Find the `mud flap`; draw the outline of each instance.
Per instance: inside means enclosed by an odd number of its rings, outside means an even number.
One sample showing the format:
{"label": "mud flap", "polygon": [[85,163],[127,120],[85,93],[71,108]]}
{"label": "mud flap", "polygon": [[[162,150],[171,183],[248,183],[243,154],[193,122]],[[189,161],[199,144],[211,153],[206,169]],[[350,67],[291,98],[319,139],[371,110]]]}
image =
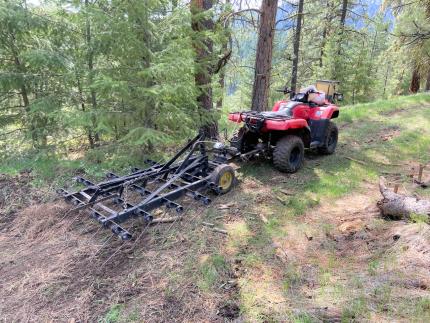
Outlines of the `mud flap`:
{"label": "mud flap", "polygon": [[309,124],[311,131],[311,141],[310,148],[315,148],[319,147],[324,144],[324,142],[327,130],[330,120],[331,119],[322,119],[320,120],[309,120]]}

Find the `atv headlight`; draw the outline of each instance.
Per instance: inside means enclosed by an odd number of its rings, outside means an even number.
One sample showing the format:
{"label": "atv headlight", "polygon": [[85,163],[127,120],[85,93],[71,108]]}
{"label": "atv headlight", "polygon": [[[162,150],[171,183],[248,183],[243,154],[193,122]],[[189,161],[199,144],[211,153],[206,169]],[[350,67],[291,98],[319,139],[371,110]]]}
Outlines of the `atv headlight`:
{"label": "atv headlight", "polygon": [[224,143],[220,142],[218,142],[214,143],[214,147],[213,145],[214,149],[216,149],[221,150],[225,148],[225,147]]}

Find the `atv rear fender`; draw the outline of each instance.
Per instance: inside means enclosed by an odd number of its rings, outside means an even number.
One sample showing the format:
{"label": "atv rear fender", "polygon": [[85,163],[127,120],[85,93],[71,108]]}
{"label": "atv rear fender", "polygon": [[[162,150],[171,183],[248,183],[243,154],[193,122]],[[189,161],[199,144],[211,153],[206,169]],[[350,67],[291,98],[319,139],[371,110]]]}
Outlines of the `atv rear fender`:
{"label": "atv rear fender", "polygon": [[318,108],[318,109],[314,111],[313,115],[311,115],[311,119],[333,119],[338,117],[339,115],[339,108],[336,106],[331,104],[327,106],[322,106]]}
{"label": "atv rear fender", "polygon": [[[299,129],[308,127],[308,122],[304,119],[266,119],[262,128],[261,129],[262,132],[277,131],[286,131],[290,129]],[[245,120],[245,116],[239,112],[229,113],[228,119],[233,122],[240,123]],[[252,121],[252,116],[251,119]]]}
{"label": "atv rear fender", "polygon": [[229,120],[234,122],[239,123],[243,121],[242,116],[240,112],[235,112],[233,113],[229,113],[228,118]]}
{"label": "atv rear fender", "polygon": [[271,145],[275,145],[278,140],[287,135],[293,135],[297,136],[301,138],[304,144],[305,148],[309,148],[310,147],[311,139],[311,132],[309,126],[305,126],[307,127],[293,129],[293,128],[289,129],[285,131],[276,131],[270,132],[271,140]]}

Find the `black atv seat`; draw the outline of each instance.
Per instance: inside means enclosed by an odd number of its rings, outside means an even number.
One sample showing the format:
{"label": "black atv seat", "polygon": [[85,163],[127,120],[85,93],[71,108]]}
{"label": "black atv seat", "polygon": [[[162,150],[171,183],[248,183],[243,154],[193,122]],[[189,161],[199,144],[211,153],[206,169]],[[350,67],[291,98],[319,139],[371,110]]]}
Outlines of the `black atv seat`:
{"label": "black atv seat", "polygon": [[261,112],[262,115],[267,118],[288,118],[288,119],[292,118],[293,114],[293,109],[298,105],[303,103],[301,102],[295,101],[291,101],[286,104],[281,105],[279,110],[277,111],[269,111]]}

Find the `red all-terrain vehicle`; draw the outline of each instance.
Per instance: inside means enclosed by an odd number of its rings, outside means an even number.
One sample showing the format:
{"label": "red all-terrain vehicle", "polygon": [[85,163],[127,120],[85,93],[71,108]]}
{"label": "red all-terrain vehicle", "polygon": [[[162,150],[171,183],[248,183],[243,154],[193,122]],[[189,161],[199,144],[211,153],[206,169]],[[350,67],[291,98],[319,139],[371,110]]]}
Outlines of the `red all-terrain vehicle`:
{"label": "red all-terrain vehicle", "polygon": [[[272,159],[275,167],[282,172],[296,172],[303,164],[305,148],[315,149],[322,154],[331,154],[335,151],[338,139],[338,128],[331,120],[339,116],[339,109],[334,103],[342,99],[342,95],[336,92],[337,81],[317,81],[316,86],[311,86],[295,94],[291,95],[291,99],[278,101],[271,111],[262,112],[250,111],[230,113],[228,119],[237,123],[244,123],[231,140],[231,146],[237,149],[239,155],[243,158],[257,154],[264,154],[267,158]],[[279,90],[285,94],[292,93],[288,89]]]}

